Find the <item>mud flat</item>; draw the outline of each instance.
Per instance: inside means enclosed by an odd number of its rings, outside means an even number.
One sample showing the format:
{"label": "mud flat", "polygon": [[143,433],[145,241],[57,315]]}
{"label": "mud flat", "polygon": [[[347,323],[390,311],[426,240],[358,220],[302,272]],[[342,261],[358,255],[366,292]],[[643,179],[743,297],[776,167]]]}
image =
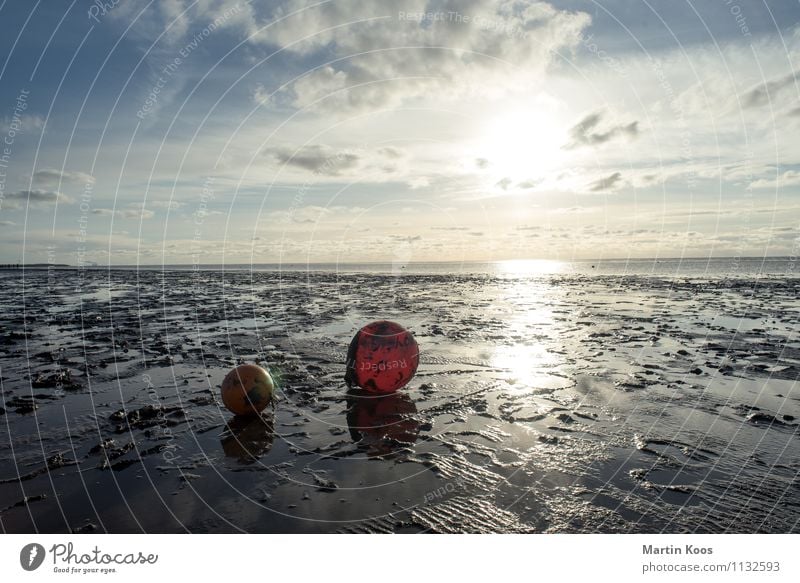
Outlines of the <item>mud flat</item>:
{"label": "mud flat", "polygon": [[[64,271],[1,272],[0,321],[0,524],[5,532],[796,532],[800,515],[800,393],[796,384],[800,367],[800,280],[792,278],[690,278],[577,273],[521,277],[490,275],[401,275],[284,272]],[[403,393],[378,401],[347,394],[343,370],[347,344],[360,325],[386,317],[411,328],[422,350],[418,374]],[[235,419],[221,405],[218,386],[229,369],[244,360],[268,366],[278,384],[276,409],[254,420]]]}

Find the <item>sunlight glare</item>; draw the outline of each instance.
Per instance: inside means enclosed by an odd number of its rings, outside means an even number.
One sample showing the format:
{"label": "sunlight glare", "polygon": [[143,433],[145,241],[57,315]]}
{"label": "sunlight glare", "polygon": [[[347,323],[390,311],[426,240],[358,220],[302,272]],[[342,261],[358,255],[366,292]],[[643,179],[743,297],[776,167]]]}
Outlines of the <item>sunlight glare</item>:
{"label": "sunlight glare", "polygon": [[493,180],[509,180],[516,183],[542,179],[546,173],[558,167],[563,160],[565,153],[562,147],[566,141],[565,131],[557,122],[553,115],[544,110],[530,109],[507,113],[488,122],[477,145],[478,157],[488,160]]}

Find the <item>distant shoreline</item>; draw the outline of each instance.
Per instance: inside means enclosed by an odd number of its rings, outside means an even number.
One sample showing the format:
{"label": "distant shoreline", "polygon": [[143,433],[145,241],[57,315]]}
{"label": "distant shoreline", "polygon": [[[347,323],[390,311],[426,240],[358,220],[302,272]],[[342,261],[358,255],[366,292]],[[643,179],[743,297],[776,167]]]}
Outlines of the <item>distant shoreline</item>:
{"label": "distant shoreline", "polygon": [[[393,265],[388,261],[326,262],[287,262],[278,263],[269,262],[261,263],[233,263],[219,264],[215,263],[121,264],[84,266],[60,263],[54,264],[44,263],[22,264],[0,264],[0,270],[47,269],[52,268],[67,269],[105,270],[112,269],[176,269],[183,270],[192,269],[207,270],[230,269],[246,269],[255,268],[259,270],[304,267],[344,267]],[[741,256],[697,257],[631,258],[581,259],[573,260],[547,259],[515,259],[447,261],[443,260],[419,261],[409,261],[402,264],[406,266],[441,265],[487,265],[517,262],[547,262],[571,264],[597,264],[626,262],[630,263],[648,262],[659,263],[699,261],[715,262],[726,261],[786,261],[799,260],[795,257],[786,255],[764,256]]]}

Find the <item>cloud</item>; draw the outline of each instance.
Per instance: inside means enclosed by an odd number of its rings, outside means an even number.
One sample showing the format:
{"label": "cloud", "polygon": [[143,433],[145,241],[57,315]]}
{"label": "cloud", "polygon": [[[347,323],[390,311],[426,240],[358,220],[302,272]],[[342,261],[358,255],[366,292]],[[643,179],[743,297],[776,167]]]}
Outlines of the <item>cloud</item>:
{"label": "cloud", "polygon": [[348,150],[337,151],[327,146],[321,145],[311,145],[298,148],[293,150],[285,147],[266,149],[264,153],[279,163],[323,175],[338,176],[344,171],[351,170],[358,166],[361,159],[360,155]]}
{"label": "cloud", "polygon": [[466,231],[469,229],[466,227],[437,227],[435,226],[430,228],[432,229],[430,230],[449,231]]}
{"label": "cloud", "polygon": [[0,133],[4,134],[8,132],[12,129],[16,131],[30,131],[36,129],[40,129],[44,127],[45,120],[41,115],[25,114],[24,114],[10,118],[6,116],[0,123]]}
{"label": "cloud", "polygon": [[131,209],[129,210],[123,210],[122,213],[123,218],[132,219],[150,219],[154,217],[154,212],[146,209]]}
{"label": "cloud", "polygon": [[636,138],[639,134],[638,121],[634,121],[627,124],[606,125],[602,131],[600,128],[604,115],[602,112],[596,112],[587,115],[568,131],[572,141],[564,147],[567,149],[572,149],[584,146],[598,146],[620,137],[632,139]]}
{"label": "cloud", "polygon": [[390,159],[397,159],[402,158],[405,154],[403,151],[396,148],[390,147],[384,147],[377,150],[378,154]]}
{"label": "cloud", "polygon": [[368,170],[386,174],[393,174],[397,169],[395,161],[405,158],[406,154],[403,150],[390,147],[385,147],[372,151],[359,148],[336,149],[323,144],[315,144],[293,148],[284,146],[266,148],[263,153],[276,163],[322,176],[335,177],[351,174],[357,170],[361,172]]}
{"label": "cloud", "polygon": [[430,186],[430,179],[425,176],[414,176],[409,178],[407,182],[408,186],[413,190],[424,188]]}
{"label": "cloud", "polygon": [[781,188],[800,185],[800,172],[796,171],[787,171],[782,174],[774,178],[768,179],[761,179],[754,181],[750,184],[750,188],[759,189],[774,188]]}
{"label": "cloud", "polygon": [[114,3],[113,8],[101,17],[116,21],[130,29],[129,35],[135,39],[150,44],[160,36],[161,50],[178,50],[177,46],[180,42],[184,51],[193,51],[202,42],[213,34],[219,29],[249,23],[254,17],[254,12],[246,0],[161,0],[148,10],[140,11],[134,3],[124,2]]}
{"label": "cloud", "polygon": [[177,210],[184,206],[184,203],[179,202],[174,200],[154,200],[146,202],[146,206],[154,208],[164,209],[171,210]]}
{"label": "cloud", "polygon": [[616,172],[608,176],[597,180],[588,185],[591,192],[597,192],[610,190],[617,186],[622,179],[622,176],[620,172]]}
{"label": "cloud", "polygon": [[41,208],[58,204],[72,204],[74,200],[58,191],[44,190],[35,189],[37,190],[23,190],[7,195],[4,201],[4,206],[11,209],[17,209],[21,208],[26,204],[31,207],[36,208]]}
{"label": "cloud", "polygon": [[0,221],[0,226],[15,226],[16,224],[15,222],[6,220],[2,220],[4,221]]}
{"label": "cloud", "polygon": [[529,189],[534,188],[541,184],[544,181],[541,179],[530,179],[518,183],[517,186],[523,189]]}
{"label": "cloud", "polygon": [[[580,34],[592,21],[588,14],[557,9],[544,2],[514,3],[507,0],[473,0],[464,4],[445,0],[432,6],[427,0],[407,0],[400,5],[388,0],[368,2],[326,2],[309,7],[305,0],[289,0],[275,5],[259,19],[253,18],[246,28],[250,41],[276,47],[301,59],[324,57],[329,63],[309,71],[292,84],[282,89],[283,98],[295,108],[311,107],[338,112],[392,107],[413,98],[431,96],[448,99],[477,92],[494,95],[532,85],[542,77],[556,55],[578,45]],[[470,21],[451,19],[448,14],[467,15]],[[264,30],[262,22],[281,22]],[[264,97],[265,91],[262,87],[254,98]]]}
{"label": "cloud", "polygon": [[766,105],[775,99],[776,95],[784,89],[792,86],[796,84],[800,81],[797,77],[798,71],[793,71],[785,76],[762,83],[749,90],[744,97],[744,103],[745,107],[760,107]]}
{"label": "cloud", "polygon": [[410,236],[391,235],[391,239],[402,242],[407,243],[411,243],[422,240],[422,235]]}
{"label": "cloud", "polygon": [[551,214],[558,214],[556,215],[565,214],[588,214],[594,212],[590,209],[585,207],[576,206],[571,207],[563,207],[555,208],[551,210]]}
{"label": "cloud", "polygon": [[488,159],[484,158],[476,158],[475,160],[475,164],[478,168],[483,169],[485,169],[489,167],[490,163]]}
{"label": "cloud", "polygon": [[348,220],[351,216],[364,210],[360,207],[336,206],[329,206],[325,207],[316,205],[308,205],[302,207],[292,208],[285,210],[277,210],[260,216],[259,222],[265,230],[274,230],[276,224],[281,224],[285,225],[290,223],[303,224],[314,224],[318,223],[338,221],[343,219]]}
{"label": "cloud", "polygon": [[94,177],[89,174],[81,172],[63,171],[51,168],[45,168],[34,173],[33,177],[34,183],[49,186],[57,186],[63,183],[72,184],[93,184],[95,181]]}
{"label": "cloud", "polygon": [[204,219],[208,217],[217,216],[223,216],[226,214],[221,211],[217,210],[206,210],[198,209],[190,215],[194,221]]}
{"label": "cloud", "polygon": [[102,208],[96,208],[91,211],[93,214],[105,216],[113,216],[126,219],[138,219],[145,220],[153,218],[155,213],[152,211],[146,209],[134,208],[117,210]]}
{"label": "cloud", "polygon": [[508,177],[504,177],[495,184],[495,185],[503,190],[507,190],[508,188],[512,183],[512,179]]}
{"label": "cloud", "polygon": [[260,104],[267,104],[270,100],[271,93],[265,88],[263,84],[258,83],[252,93],[252,102]]}

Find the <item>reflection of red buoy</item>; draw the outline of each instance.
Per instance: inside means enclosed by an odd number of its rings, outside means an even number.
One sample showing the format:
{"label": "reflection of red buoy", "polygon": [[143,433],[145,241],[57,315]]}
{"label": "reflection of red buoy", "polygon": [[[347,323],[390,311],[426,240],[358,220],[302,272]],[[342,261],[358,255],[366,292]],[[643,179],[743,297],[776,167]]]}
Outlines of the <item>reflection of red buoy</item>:
{"label": "reflection of red buoy", "polygon": [[348,387],[358,386],[370,392],[384,394],[391,393],[406,385],[414,377],[419,361],[419,348],[411,333],[397,323],[384,320],[374,322],[363,327],[357,332],[350,344],[347,357],[347,368],[345,379]]}
{"label": "reflection of red buoy", "polygon": [[356,389],[347,393],[347,421],[351,436],[366,451],[368,456],[385,456],[409,447],[418,439],[421,427],[420,422],[416,419],[417,409],[414,403],[406,393],[398,392],[386,395],[377,396]]}

